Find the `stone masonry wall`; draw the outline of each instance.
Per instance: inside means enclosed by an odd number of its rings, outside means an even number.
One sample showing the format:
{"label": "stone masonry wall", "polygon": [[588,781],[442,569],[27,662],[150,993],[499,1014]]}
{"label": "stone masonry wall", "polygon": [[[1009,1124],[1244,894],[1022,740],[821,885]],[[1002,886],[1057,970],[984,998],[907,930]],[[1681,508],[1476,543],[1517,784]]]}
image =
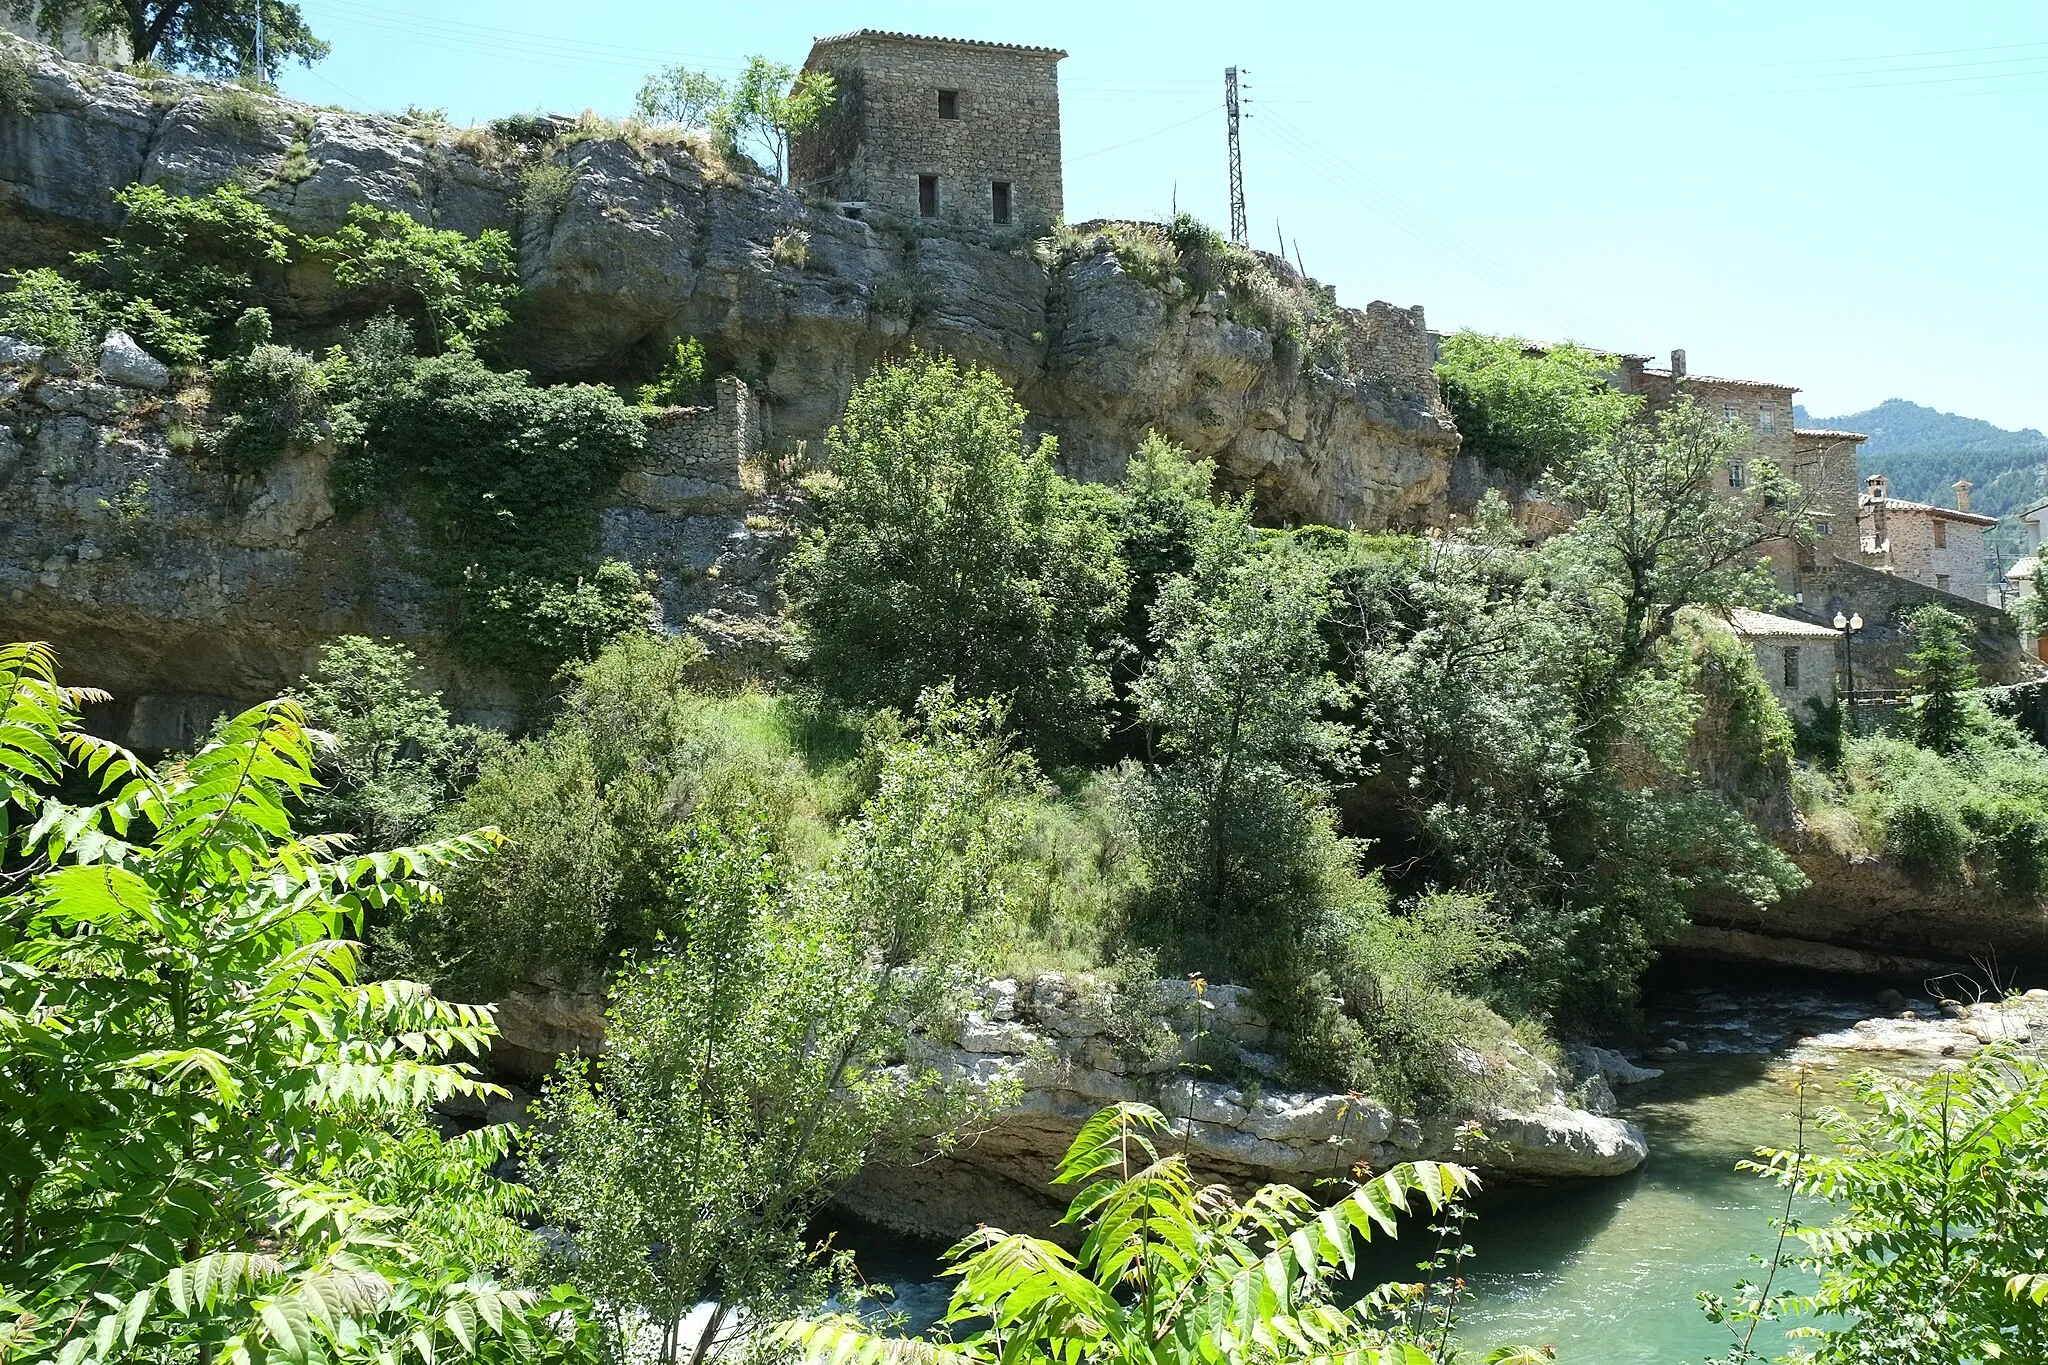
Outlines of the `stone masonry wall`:
{"label": "stone masonry wall", "polygon": [[[1860,556],[1860,533],[1857,526],[1858,499],[1862,490],[1856,454],[1861,442],[1807,432],[1795,432],[1789,473],[1818,502],[1823,525],[1817,528],[1808,555],[1794,558],[1793,567],[1810,569],[1827,563],[1834,555],[1854,561]],[[1783,568],[1783,557],[1775,551],[1772,559]]]}
{"label": "stone masonry wall", "polygon": [[[1894,501],[1885,511],[1883,535],[1878,535],[1875,518],[1866,507],[1860,523],[1863,532],[1889,545],[1884,563],[1895,575],[1979,603],[1987,603],[1983,526],[1924,510],[1902,507]],[[1936,545],[1936,524],[1942,525],[1942,544]]]}
{"label": "stone masonry wall", "polygon": [[[843,99],[822,129],[797,139],[792,148],[793,181],[799,188],[860,201],[906,218],[919,217],[919,176],[938,177],[938,217],[967,227],[992,227],[992,182],[1011,184],[1011,223],[1046,225],[1064,216],[1057,64],[1063,54],[1051,50],[863,33],[819,43],[806,66],[833,72]],[[939,91],[957,91],[958,118],[940,118]]]}

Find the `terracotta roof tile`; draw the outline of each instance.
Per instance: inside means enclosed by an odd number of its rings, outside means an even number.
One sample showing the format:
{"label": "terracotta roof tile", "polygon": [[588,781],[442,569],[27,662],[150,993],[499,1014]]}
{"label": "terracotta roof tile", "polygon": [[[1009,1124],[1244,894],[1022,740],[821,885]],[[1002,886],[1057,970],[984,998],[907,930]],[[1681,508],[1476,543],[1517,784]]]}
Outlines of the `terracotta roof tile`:
{"label": "terracotta roof tile", "polygon": [[1068,55],[1064,50],[1047,47],[983,40],[950,38],[941,36],[862,28],[826,37],[814,38],[814,47],[847,42],[863,38],[880,38],[894,40],[1045,54],[1063,58]]}

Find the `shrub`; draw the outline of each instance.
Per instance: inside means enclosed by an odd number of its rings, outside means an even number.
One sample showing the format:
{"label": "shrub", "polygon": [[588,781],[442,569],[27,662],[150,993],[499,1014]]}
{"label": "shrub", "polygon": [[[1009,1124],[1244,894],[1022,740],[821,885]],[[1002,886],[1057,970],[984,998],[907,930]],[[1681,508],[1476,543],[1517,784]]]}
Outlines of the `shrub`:
{"label": "shrub", "polygon": [[1074,753],[1099,740],[1108,683],[1101,647],[1122,606],[1125,582],[1110,533],[1105,493],[1074,484],[1053,472],[1051,438],[1024,446],[1024,411],[996,375],[915,352],[907,361],[887,365],[858,385],[829,440],[835,485],[821,498],[821,525],[796,550],[784,579],[817,676],[829,694],[855,704],[909,708],[926,689],[950,681],[962,696],[1005,698],[1019,732],[1046,753]]}
{"label": "shrub", "polygon": [[108,296],[111,319],[164,359],[188,365],[226,345],[232,320],[257,302],[258,273],[280,270],[290,256],[292,233],[232,182],[196,199],[173,196],[158,186],[133,184],[115,193],[126,215],[118,235],[96,252],[81,253],[76,260]]}
{"label": "shrub", "polygon": [[550,161],[536,163],[523,168],[520,175],[521,184],[520,207],[528,215],[549,215],[561,213],[567,206],[574,178],[571,166]]}
{"label": "shrub", "polygon": [[237,333],[248,349],[219,363],[214,381],[215,402],[228,413],[211,436],[211,447],[233,470],[255,473],[268,467],[287,450],[312,446],[326,433],[328,372],[314,357],[288,347],[270,343],[268,318],[263,309],[253,309],[238,322]]}
{"label": "shrub", "polygon": [[202,105],[204,119],[215,127],[260,134],[270,126],[271,112],[266,102],[255,91],[236,85],[227,85],[212,91],[205,96]]}
{"label": "shrub", "polygon": [[1626,423],[1641,405],[1640,399],[1619,393],[1603,377],[1611,363],[1604,357],[1568,342],[1532,351],[1520,338],[1487,336],[1466,329],[1443,339],[1436,371],[1446,402],[1464,439],[1464,450],[1494,466],[1533,479],[1566,456],[1600,443]]}
{"label": "shrub", "polygon": [[1120,224],[1107,228],[1106,235],[1122,269],[1134,278],[1153,286],[1163,286],[1172,278],[1179,263],[1179,257],[1172,240],[1163,228],[1150,223]]}
{"label": "shrub", "polygon": [[90,357],[100,338],[100,304],[75,282],[46,267],[12,272],[6,278],[13,283],[0,298],[0,333],[57,351],[76,362]]}
{"label": "shrub", "polygon": [[427,228],[401,212],[356,203],[349,208],[349,222],[330,236],[309,241],[308,248],[327,257],[341,286],[414,310],[426,325],[426,337],[434,350],[473,348],[509,320],[508,304],[518,295],[517,273],[510,240],[502,230],[490,229],[472,239],[458,232]]}
{"label": "shrub", "polygon": [[707,398],[705,349],[696,337],[684,337],[676,340],[659,376],[654,383],[642,386],[639,392],[639,401],[646,406],[696,406]]}
{"label": "shrub", "polygon": [[809,261],[809,233],[799,229],[792,229],[776,234],[771,247],[771,257],[776,263],[792,269],[801,270],[807,268]]}
{"label": "shrub", "polygon": [[1922,779],[1898,790],[1885,817],[1885,853],[1916,879],[1931,884],[1954,884],[1962,881],[1966,857],[1971,847],[1971,836],[1954,803],[1952,791]]}
{"label": "shrub", "polygon": [[33,68],[26,55],[11,46],[0,48],[0,112],[24,117],[35,111],[36,105],[33,81]]}

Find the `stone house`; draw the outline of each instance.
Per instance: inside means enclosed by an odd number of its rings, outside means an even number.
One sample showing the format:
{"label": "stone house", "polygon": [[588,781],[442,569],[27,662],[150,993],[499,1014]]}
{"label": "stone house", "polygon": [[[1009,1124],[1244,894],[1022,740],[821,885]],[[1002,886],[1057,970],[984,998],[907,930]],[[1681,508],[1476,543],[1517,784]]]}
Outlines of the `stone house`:
{"label": "stone house", "polygon": [[1729,612],[1729,628],[1751,648],[1760,670],[1778,700],[1795,719],[1810,719],[1811,703],[1826,705],[1835,698],[1836,668],[1841,636],[1836,631],[1815,623],[1737,607]]}
{"label": "stone house", "polygon": [[1867,565],[1945,593],[1996,606],[1998,594],[1986,583],[1984,532],[1995,526],[1998,519],[1969,511],[1970,481],[1960,480],[1954,486],[1957,504],[1954,509],[1889,496],[1886,475],[1870,475],[1860,502],[1858,517],[1862,560]]}
{"label": "stone house", "polygon": [[818,126],[791,141],[792,184],[801,192],[837,201],[850,217],[879,213],[910,220],[936,220],[984,230],[1048,225],[1064,215],[1057,63],[1067,54],[1056,49],[864,29],[815,41],[803,69],[831,73],[839,96]]}

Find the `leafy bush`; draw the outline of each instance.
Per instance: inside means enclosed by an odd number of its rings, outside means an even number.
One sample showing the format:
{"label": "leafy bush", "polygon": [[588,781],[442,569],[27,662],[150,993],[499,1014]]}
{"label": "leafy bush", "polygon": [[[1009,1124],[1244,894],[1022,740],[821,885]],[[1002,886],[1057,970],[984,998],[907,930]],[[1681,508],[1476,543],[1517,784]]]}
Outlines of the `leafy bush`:
{"label": "leafy bush", "polygon": [[502,230],[490,229],[473,238],[457,232],[423,226],[402,212],[357,203],[349,208],[349,222],[328,237],[309,240],[306,247],[328,259],[338,285],[365,293],[374,301],[396,304],[413,311],[425,324],[425,335],[434,350],[472,349],[509,320],[508,306],[518,293],[517,272],[510,239]]}
{"label": "leafy bush", "polygon": [[35,111],[35,93],[33,83],[33,68],[26,55],[11,46],[0,48],[0,112],[18,116],[25,116]]}
{"label": "leafy bush", "polygon": [[50,268],[12,271],[6,277],[12,284],[0,298],[0,334],[59,351],[76,363],[93,355],[101,335],[99,304],[87,291]]}
{"label": "leafy bush", "polygon": [[1914,782],[1895,791],[1885,822],[1886,836],[1884,852],[1916,879],[1931,884],[1961,883],[1966,859],[1972,844],[1970,833],[1951,801],[1951,792],[1931,782]]}
{"label": "leafy bush", "polygon": [[796,270],[803,270],[809,265],[809,233],[799,229],[792,229],[777,234],[772,243],[770,255],[775,263]]}
{"label": "leafy bush", "polygon": [[438,693],[424,693],[415,685],[418,657],[402,645],[346,635],[321,648],[315,675],[303,678],[288,697],[302,707],[310,723],[333,737],[335,745],[320,756],[317,767],[323,785],[305,799],[313,823],[318,832],[347,834],[372,847],[397,847],[419,841],[454,794],[469,781],[486,739],[480,731],[453,723]]}
{"label": "leafy bush", "polygon": [[1112,224],[1105,234],[1121,266],[1128,275],[1150,285],[1163,286],[1172,278],[1179,263],[1179,256],[1173,241],[1165,230],[1158,225],[1146,223]]}
{"label": "leafy bush", "polygon": [[591,385],[534,386],[524,371],[493,372],[466,349],[422,359],[406,354],[404,327],[387,324],[366,331],[335,378],[352,407],[334,474],[338,503],[347,510],[410,488],[429,511],[423,522],[432,554],[429,570],[447,593],[453,618],[450,639],[468,658],[539,684],[566,660],[589,657],[608,635],[643,622],[649,603],[630,566],[590,564],[598,529],[596,504],[644,446],[641,418],[610,389]]}
{"label": "leafy bush", "polygon": [[693,336],[677,339],[656,381],[639,389],[639,401],[646,406],[695,406],[705,401],[707,395],[705,350],[701,342]]}
{"label": "leafy bush", "polygon": [[[7,725],[0,735],[0,810],[43,813],[41,822],[7,824],[6,863],[22,870],[0,897],[0,1018],[8,1022],[10,1083],[0,1090],[0,1132],[8,1135],[7,1242],[0,1266],[9,1355],[95,1364],[141,1358],[395,1358],[399,1353],[513,1360],[581,1355],[573,1335],[581,1301],[504,1283],[533,1264],[529,1197],[485,1173],[511,1146],[503,1127],[444,1141],[426,1116],[430,1103],[503,1094],[455,1057],[488,1047],[496,1029],[487,1009],[440,1000],[415,982],[359,980],[355,938],[372,908],[401,914],[434,898],[433,879],[487,856],[496,840],[480,831],[398,851],[347,852],[293,832],[290,809],[314,788],[313,742],[295,705],[273,701],[225,722],[195,755],[157,773],[76,727],[86,693],[60,687],[44,646],[0,648]],[[66,792],[103,792],[105,799],[70,806]]]}
{"label": "leafy bush", "polygon": [[192,364],[228,343],[231,321],[257,302],[258,273],[279,272],[289,258],[293,235],[240,187],[230,182],[197,199],[173,196],[157,185],[133,184],[114,194],[125,215],[120,232],[95,252],[80,253],[75,259],[89,280],[110,296],[108,313],[144,345],[172,363]]}
{"label": "leafy bush", "polygon": [[237,345],[245,348],[216,365],[214,380],[214,400],[227,414],[211,434],[210,447],[233,469],[246,472],[262,471],[289,449],[309,447],[320,440],[328,428],[328,371],[314,356],[269,342],[269,317],[263,309],[251,309],[237,322]]}
{"label": "leafy bush", "polygon": [[202,103],[203,115],[210,124],[225,130],[258,133],[267,130],[271,122],[271,109],[255,91],[236,85],[225,85],[208,92]]}
{"label": "leafy bush", "polygon": [[1464,442],[1462,450],[1502,469],[1534,479],[1563,458],[1606,440],[1635,414],[1641,400],[1613,389],[1604,376],[1613,364],[1608,358],[1569,342],[1533,349],[1519,338],[1487,336],[1466,329],[1442,339],[1436,374]]}
{"label": "leafy bush", "polygon": [[574,181],[573,169],[568,165],[554,162],[539,162],[524,167],[520,173],[521,188],[520,207],[527,215],[543,215],[558,214],[566,208]]}
{"label": "leafy bush", "polygon": [[2042,898],[2048,849],[2048,753],[2005,719],[1980,710],[1957,749],[1945,755],[1883,735],[1853,739],[1845,747],[1840,789],[1818,793],[1807,809],[1809,822],[1833,824],[1853,817],[1864,845],[1880,849],[1913,878],[1934,885],[1991,887],[2024,904]]}
{"label": "leafy bush", "polygon": [[1126,584],[1109,529],[1105,495],[1056,475],[1050,437],[1028,451],[1023,440],[1024,411],[998,377],[980,368],[963,371],[950,359],[915,352],[908,360],[887,365],[859,385],[828,441],[834,481],[820,497],[820,523],[795,552],[783,579],[817,677],[830,694],[856,704],[908,708],[925,689],[950,681],[963,696],[1004,698],[1019,731],[1047,753],[1072,753],[1099,739],[1108,679],[1100,649],[1121,607]]}

